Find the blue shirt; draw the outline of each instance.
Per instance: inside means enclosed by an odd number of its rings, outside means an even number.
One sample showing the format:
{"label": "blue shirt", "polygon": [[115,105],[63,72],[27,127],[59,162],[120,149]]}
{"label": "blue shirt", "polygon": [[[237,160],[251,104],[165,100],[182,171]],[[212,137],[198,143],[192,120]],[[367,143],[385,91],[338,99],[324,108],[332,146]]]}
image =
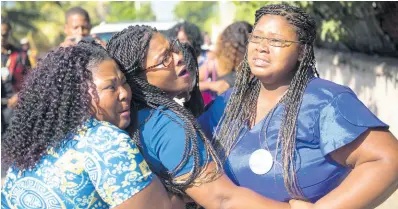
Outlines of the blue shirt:
{"label": "blue shirt", "polygon": [[[172,171],[176,168],[183,158],[185,146],[187,146],[189,152],[192,148],[191,144],[186,145],[186,140],[187,136],[185,132],[183,120],[172,111],[162,106],[161,106],[156,109],[144,109],[140,110],[138,115],[140,127],[140,139],[143,146],[142,152],[146,161],[153,166],[152,169],[155,173]],[[203,165],[206,160],[207,154],[202,140],[197,133],[198,147],[200,158],[200,165]],[[179,171],[177,171],[177,177],[190,172],[193,167],[194,160],[192,155]]]}
{"label": "blue shirt", "polygon": [[[314,202],[321,198],[339,185],[349,173],[350,169],[342,166],[331,159],[328,154],[354,140],[360,135],[371,127],[388,127],[382,122],[359,100],[351,89],[319,78],[314,78],[309,83],[305,91],[302,104],[300,108],[297,122],[296,143],[296,172],[299,184],[304,194],[310,201]],[[280,147],[277,153],[277,160],[275,160],[276,143],[283,113],[283,105],[278,105],[273,115],[270,116],[269,124],[266,130],[266,141],[264,134],[264,119],[250,129],[244,127],[229,155],[225,167],[226,173],[236,184],[250,189],[266,197],[280,201],[287,201],[291,199],[285,188],[283,180]],[[203,130],[210,136],[216,131],[217,124],[221,117],[232,90],[230,90],[217,99],[207,112],[198,119]],[[273,160],[271,169],[266,174],[256,174],[249,163],[252,153],[259,149],[269,149]],[[259,163],[266,163],[265,159]]]}
{"label": "blue shirt", "polygon": [[9,169],[2,191],[2,208],[36,208],[40,209],[71,208],[112,208],[122,203],[149,185],[152,180],[152,174],[138,149],[127,134],[110,123],[96,120],[91,117],[79,133],[69,135],[66,143],[57,150],[49,149],[47,155],[42,158],[35,169],[22,172],[13,168]]}

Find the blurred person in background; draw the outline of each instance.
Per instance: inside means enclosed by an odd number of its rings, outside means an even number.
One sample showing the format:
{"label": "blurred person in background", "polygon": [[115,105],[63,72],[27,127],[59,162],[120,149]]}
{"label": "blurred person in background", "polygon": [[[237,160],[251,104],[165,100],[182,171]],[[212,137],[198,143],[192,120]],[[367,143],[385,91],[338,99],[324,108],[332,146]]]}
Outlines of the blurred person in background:
{"label": "blurred person in background", "polygon": [[198,62],[202,51],[201,47],[203,44],[203,38],[200,30],[199,27],[192,23],[185,21],[177,24],[167,31],[167,35],[166,36],[170,37],[172,39],[177,39],[182,43],[189,43],[194,49],[195,55],[198,59]]}
{"label": "blurred person in background", "polygon": [[226,28],[223,31],[218,37],[214,51],[215,59],[211,59],[210,56],[199,69],[199,79],[200,81],[199,86],[203,96],[204,101],[206,105],[216,98],[216,96],[223,93],[234,85],[236,77],[236,71],[241,62],[243,61],[246,50],[248,35],[252,30],[252,25],[244,21],[240,21],[231,24]]}
{"label": "blurred person in background", "polygon": [[77,6],[78,7],[73,7],[67,10],[65,14],[65,19],[64,32],[66,36],[65,40],[59,45],[63,47],[75,45],[77,43],[81,40],[89,40],[87,41],[95,40],[100,44],[105,47],[105,43],[104,43],[96,37],[92,37],[90,34],[90,31],[92,27],[89,14],[86,10],[82,8]]}
{"label": "blurred person in background", "polygon": [[1,129],[2,134],[9,124],[9,121],[12,115],[12,108],[16,105],[18,98],[17,94],[20,90],[22,86],[23,79],[30,69],[30,62],[26,51],[20,49],[11,44],[9,41],[12,32],[12,28],[8,18],[2,16],[1,21],[2,21],[1,26],[1,85],[1,120],[2,122]]}
{"label": "blurred person in background", "polygon": [[30,63],[32,68],[34,68],[36,65],[36,50],[31,48],[31,43],[30,45],[29,40],[28,38],[24,38],[20,40],[21,48],[21,50],[27,54]]}
{"label": "blurred person in background", "polygon": [[131,104],[131,90],[117,64],[107,53],[105,49],[97,43],[83,41],[74,46],[64,48],[60,47],[49,53],[38,63],[38,67],[28,75],[23,88],[19,93],[20,99],[16,107],[12,121],[4,136],[4,144],[1,148],[2,165],[10,166],[1,194],[2,208],[14,208],[18,209],[33,208],[47,209],[60,208],[106,208],[171,209],[171,202],[163,186],[157,177],[153,175],[136,146],[126,132],[122,130],[128,126],[133,119],[130,118]]}

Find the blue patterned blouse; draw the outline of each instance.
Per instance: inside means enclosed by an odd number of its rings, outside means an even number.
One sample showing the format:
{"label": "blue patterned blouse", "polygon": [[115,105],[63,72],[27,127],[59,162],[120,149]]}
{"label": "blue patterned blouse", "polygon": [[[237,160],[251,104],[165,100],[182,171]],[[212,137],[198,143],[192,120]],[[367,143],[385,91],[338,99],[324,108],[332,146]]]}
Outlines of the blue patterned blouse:
{"label": "blue patterned blouse", "polygon": [[137,147],[126,133],[109,123],[91,118],[85,124],[78,134],[71,134],[65,144],[57,150],[49,149],[48,155],[44,156],[33,170],[27,170],[23,172],[13,168],[8,169],[6,181],[2,189],[2,208],[56,209],[73,208],[112,208],[122,203],[149,185],[152,179],[152,174]]}

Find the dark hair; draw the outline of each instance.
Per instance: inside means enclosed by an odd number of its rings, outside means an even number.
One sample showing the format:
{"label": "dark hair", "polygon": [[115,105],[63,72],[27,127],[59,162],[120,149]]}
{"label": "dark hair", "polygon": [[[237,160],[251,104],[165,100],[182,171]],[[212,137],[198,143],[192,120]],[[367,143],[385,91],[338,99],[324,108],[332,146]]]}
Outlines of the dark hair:
{"label": "dark hair", "polygon": [[110,59],[104,48],[95,43],[88,43],[83,41],[75,46],[64,48],[59,48],[47,54],[43,59],[39,61],[38,66],[28,75],[18,96],[18,103],[10,124],[3,139],[2,150],[2,160],[7,165],[14,165],[17,169],[22,169],[34,168],[42,156],[46,155],[48,148],[58,148],[64,145],[67,134],[76,132],[80,126],[90,117],[92,96],[91,98],[89,90],[92,86],[95,92],[95,87],[92,81],[92,75],[91,71],[101,62],[106,59]]}
{"label": "dark hair", "polygon": [[90,22],[90,18],[88,12],[84,9],[82,7],[76,6],[77,7],[73,7],[67,10],[65,14],[65,22],[67,23],[69,17],[73,15],[80,15],[84,17],[89,24]]}
{"label": "dark hair", "polygon": [[1,24],[6,24],[7,25],[9,30],[12,28],[10,22],[10,20],[6,17],[2,16],[1,19]]}
{"label": "dark hair", "polygon": [[[284,182],[288,192],[294,199],[306,199],[299,186],[295,172],[294,156],[295,158],[296,129],[298,112],[301,104],[305,88],[311,77],[315,75],[319,76],[316,71],[313,47],[316,35],[316,25],[313,18],[300,8],[286,4],[266,5],[255,12],[255,25],[265,15],[277,15],[285,17],[288,22],[295,28],[299,39],[303,46],[303,59],[299,61],[293,78],[287,92],[281,101],[284,107],[283,117],[278,136],[276,151],[280,145],[282,149],[282,159]],[[246,56],[240,67],[241,68],[238,72],[235,87],[222,117],[219,123],[220,131],[216,136],[217,144],[217,150],[224,151],[228,157],[232,146],[236,141],[244,124],[253,124],[257,112],[255,112],[261,84],[259,80],[252,76],[249,64]]]}
{"label": "dark hair", "polygon": [[[200,156],[198,148],[198,140],[197,133],[203,139],[207,152],[207,156],[211,156],[219,168],[221,165],[215,152],[210,143],[200,129],[193,114],[187,109],[181,106],[168,96],[166,92],[155,86],[149,84],[147,80],[136,75],[140,72],[144,70],[149,44],[153,34],[157,32],[157,30],[148,26],[137,26],[130,26],[122,31],[114,34],[107,44],[107,49],[109,53],[119,64],[126,77],[129,84],[133,90],[132,93],[133,103],[137,105],[138,109],[147,108],[157,109],[159,106],[163,106],[175,113],[183,121],[184,125],[178,122],[185,130],[186,136],[186,147],[184,156],[175,170],[164,173],[156,173],[169,191],[179,194],[184,194],[184,189],[188,186],[192,184],[194,180],[198,177],[202,169],[199,162]],[[176,182],[173,180],[178,172],[192,155],[194,159],[194,164],[189,177],[186,181]],[[133,122],[128,129],[133,139],[142,150],[142,146],[139,137],[139,124]],[[194,60],[187,63],[189,70],[193,66],[197,68],[196,58],[192,59],[192,55],[184,54],[184,60]],[[182,45],[183,53],[189,53],[189,47]],[[200,94],[197,81],[193,92]],[[204,110],[198,110],[197,115]],[[191,151],[189,152],[189,145],[191,145]],[[197,98],[192,96],[191,100]],[[152,167],[151,163],[148,162],[149,166]],[[170,117],[170,119],[176,121]]]}
{"label": "dark hair", "polygon": [[179,23],[178,23],[170,29],[167,32],[167,36],[168,36],[173,39],[177,38],[178,33],[180,30],[184,30],[184,31],[187,36],[187,37],[194,49],[196,57],[200,56],[201,51],[201,47],[203,44],[203,38],[200,31],[199,27],[192,23],[190,23],[186,21],[183,22]]}
{"label": "dark hair", "polygon": [[219,37],[217,42],[216,49],[215,53],[219,61],[219,66],[226,69],[230,71],[236,70],[239,64],[243,61],[246,50],[247,45],[248,35],[253,30],[252,25],[244,21],[239,21],[232,24],[225,28]]}

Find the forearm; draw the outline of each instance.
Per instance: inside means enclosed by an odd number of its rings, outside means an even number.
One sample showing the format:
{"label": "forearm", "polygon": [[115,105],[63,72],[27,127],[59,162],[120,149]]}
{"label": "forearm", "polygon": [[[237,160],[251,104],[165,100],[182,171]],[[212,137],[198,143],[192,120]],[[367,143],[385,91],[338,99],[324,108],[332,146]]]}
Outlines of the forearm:
{"label": "forearm", "polygon": [[169,193],[169,197],[171,202],[172,207],[170,208],[177,209],[185,209],[185,204],[184,200],[180,197],[176,195]]}
{"label": "forearm", "polygon": [[211,89],[211,84],[213,83],[205,81],[201,81],[200,83],[199,81],[199,87],[200,91],[212,90]]}
{"label": "forearm", "polygon": [[364,163],[354,168],[344,181],[338,187],[315,203],[315,208],[320,209],[360,209],[373,208],[381,203],[396,190],[398,182],[398,168],[397,163],[392,163],[379,160],[376,161]]}
{"label": "forearm", "polygon": [[241,187],[236,187],[231,193],[229,197],[225,197],[221,208],[226,209],[241,209],[246,208],[267,209],[290,209],[290,205],[288,203],[280,202],[267,198],[264,197],[249,189]]}

